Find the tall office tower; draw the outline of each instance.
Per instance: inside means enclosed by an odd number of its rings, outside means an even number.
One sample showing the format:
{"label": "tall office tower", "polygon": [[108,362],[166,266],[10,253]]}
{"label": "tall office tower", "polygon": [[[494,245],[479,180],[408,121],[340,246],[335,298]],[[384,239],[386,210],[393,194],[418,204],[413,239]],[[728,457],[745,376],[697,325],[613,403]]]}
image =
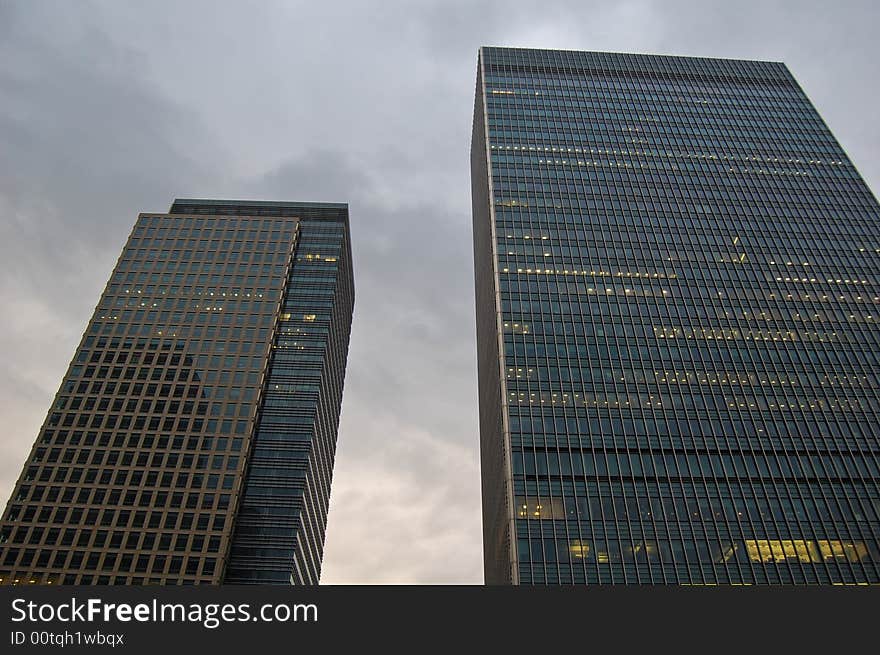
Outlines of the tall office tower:
{"label": "tall office tower", "polygon": [[483,48],[479,52],[472,148],[472,172],[485,565],[487,583],[849,584],[880,583],[880,420],[878,416],[878,364],[880,360],[880,210],[872,194],[785,66],[778,63],[600,53]]}
{"label": "tall office tower", "polygon": [[177,199],[167,214],[140,214],[77,350],[0,522],[0,578],[3,584],[188,584],[219,583],[318,584],[354,298],[347,204]]}

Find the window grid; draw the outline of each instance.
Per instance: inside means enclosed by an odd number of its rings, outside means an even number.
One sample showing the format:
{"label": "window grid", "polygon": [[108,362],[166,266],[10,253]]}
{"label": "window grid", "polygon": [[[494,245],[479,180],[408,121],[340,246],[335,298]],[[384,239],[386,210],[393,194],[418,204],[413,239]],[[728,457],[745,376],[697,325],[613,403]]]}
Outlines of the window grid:
{"label": "window grid", "polygon": [[[612,54],[483,48],[480,53],[472,155],[485,498],[487,581],[528,583],[847,584],[880,583],[880,514],[877,370],[878,334],[878,203],[786,68],[778,63]],[[493,361],[501,375],[492,383],[485,373]],[[503,453],[504,467],[486,451]]]}

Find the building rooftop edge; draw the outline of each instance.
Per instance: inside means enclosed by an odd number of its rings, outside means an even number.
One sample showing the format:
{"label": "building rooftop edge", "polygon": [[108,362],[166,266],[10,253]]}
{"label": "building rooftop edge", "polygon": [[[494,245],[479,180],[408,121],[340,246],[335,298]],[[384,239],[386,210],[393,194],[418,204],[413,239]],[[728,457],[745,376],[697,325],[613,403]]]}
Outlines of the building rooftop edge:
{"label": "building rooftop edge", "polygon": [[503,46],[483,45],[479,47],[479,51],[490,50],[503,50],[533,52],[562,53],[578,53],[592,55],[618,55],[623,56],[668,58],[673,59],[684,59],[708,61],[773,64],[786,66],[784,62],[780,61],[723,57],[712,57],[688,55],[617,51],[584,50],[552,48],[534,48],[511,46]]}
{"label": "building rooftop edge", "polygon": [[274,207],[311,208],[321,208],[348,209],[348,203],[311,202],[289,201],[240,200],[224,199],[209,199],[177,198],[172,201],[171,209],[177,206],[183,207],[188,206],[251,206]]}

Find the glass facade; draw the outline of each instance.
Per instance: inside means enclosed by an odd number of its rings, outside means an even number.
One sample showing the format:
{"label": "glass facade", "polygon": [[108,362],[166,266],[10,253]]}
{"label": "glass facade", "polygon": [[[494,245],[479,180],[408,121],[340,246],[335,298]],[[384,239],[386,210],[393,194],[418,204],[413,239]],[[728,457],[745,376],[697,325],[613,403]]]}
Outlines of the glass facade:
{"label": "glass facade", "polygon": [[269,365],[267,382],[233,541],[225,582],[232,584],[315,584],[319,582],[339,418],[354,299],[347,207],[313,209],[302,220]]}
{"label": "glass facade", "polygon": [[[353,299],[346,205],[177,200],[168,214],[140,214],[65,376],[0,523],[0,584],[190,584],[226,582],[233,535],[242,531],[236,514],[251,506],[252,486],[272,487],[265,515],[246,524],[265,531],[264,544],[284,542],[288,576],[259,581],[317,583]],[[293,387],[286,398],[268,392],[289,323],[286,309],[291,298],[313,295],[312,286],[322,289],[310,309],[305,298],[297,307],[333,338],[314,338],[299,362],[318,389],[302,390],[322,411],[307,440],[305,427],[279,426],[275,433],[291,435],[321,478],[303,476],[314,497],[297,505],[291,489],[306,493],[282,475],[261,479],[258,467],[264,456],[259,436],[268,416],[284,405],[293,415],[307,406]],[[326,252],[311,234],[332,234],[338,254],[332,267],[327,255],[323,278],[313,285],[297,277],[301,260]],[[316,516],[282,526],[295,535],[281,535],[269,516],[282,497]],[[309,524],[309,574],[297,575],[302,525]],[[323,361],[318,375],[312,374],[315,358]],[[257,559],[240,565],[259,567]]]}
{"label": "glass facade", "polygon": [[880,584],[880,422],[878,418],[878,311],[880,307],[880,214],[876,200],[786,67],[780,63],[582,52],[482,48],[479,54],[472,149],[472,177],[486,583],[813,584]]}

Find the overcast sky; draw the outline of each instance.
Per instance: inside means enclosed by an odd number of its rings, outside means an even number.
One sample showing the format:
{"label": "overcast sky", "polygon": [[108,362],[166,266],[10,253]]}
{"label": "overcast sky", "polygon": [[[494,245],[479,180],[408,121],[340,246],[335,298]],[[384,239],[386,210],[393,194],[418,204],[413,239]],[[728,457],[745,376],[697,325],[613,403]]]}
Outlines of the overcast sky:
{"label": "overcast sky", "polygon": [[356,300],[322,581],[326,583],[482,583],[469,164],[469,147],[477,48],[484,45],[638,52],[785,61],[873,189],[880,188],[877,2],[545,1],[217,2],[0,0],[0,313],[0,417],[0,502],[5,502],[138,211],[165,212],[175,197],[232,198],[348,202],[350,206]]}

